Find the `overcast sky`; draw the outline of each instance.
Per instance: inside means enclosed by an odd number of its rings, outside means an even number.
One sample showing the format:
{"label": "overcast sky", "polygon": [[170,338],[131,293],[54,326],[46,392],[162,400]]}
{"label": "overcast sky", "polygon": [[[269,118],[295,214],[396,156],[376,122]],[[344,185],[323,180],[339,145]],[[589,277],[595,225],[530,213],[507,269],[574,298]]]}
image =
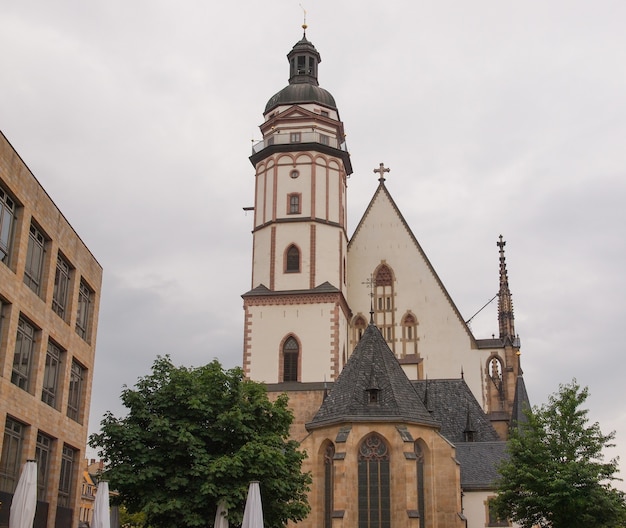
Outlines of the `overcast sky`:
{"label": "overcast sky", "polygon": [[[620,331],[626,326],[626,2],[575,0],[508,2],[492,0],[394,1],[310,0],[306,3],[308,36],[322,56],[319,83],[334,95],[345,127],[354,170],[348,186],[350,232],[354,229],[378,183],[373,171],[381,161],[391,168],[387,186],[466,320],[498,291],[498,235],[504,235],[517,332],[522,339],[522,363],[532,404],[540,404],[572,377],[590,389],[589,409],[604,431],[617,430],[617,448],[608,453],[626,460],[625,347]],[[90,429],[95,432],[106,409],[121,417],[120,390],[149,372],[156,355],[170,354],[176,364],[199,366],[217,357],[227,368],[242,364],[243,294],[250,286],[252,216],[241,209],[253,205],[254,170],[248,159],[267,100],[288,83],[287,53],[302,34],[303,9],[297,0],[219,2],[180,0],[5,0],[0,3],[0,128],[104,268]],[[495,302],[472,321],[478,339],[498,332]]]}

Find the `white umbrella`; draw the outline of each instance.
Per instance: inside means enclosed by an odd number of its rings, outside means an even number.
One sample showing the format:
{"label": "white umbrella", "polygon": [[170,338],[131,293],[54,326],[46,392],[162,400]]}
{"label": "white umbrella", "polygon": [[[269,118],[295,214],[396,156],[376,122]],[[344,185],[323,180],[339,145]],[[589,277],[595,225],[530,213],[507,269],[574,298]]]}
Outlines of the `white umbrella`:
{"label": "white umbrella", "polygon": [[9,524],[9,528],[32,528],[35,515],[37,500],[37,465],[35,460],[28,460],[23,467],[12,501],[10,509]]}
{"label": "white umbrella", "polygon": [[263,515],[259,482],[255,481],[252,481],[249,486],[248,494],[244,512],[242,527],[240,528],[263,528]]}
{"label": "white umbrella", "polygon": [[91,528],[110,528],[109,494],[109,487],[107,481],[101,481],[98,485],[95,498]]}
{"label": "white umbrella", "polygon": [[227,513],[227,510],[222,500],[218,504],[218,506],[215,518],[214,528],[229,528],[229,523],[226,517]]}

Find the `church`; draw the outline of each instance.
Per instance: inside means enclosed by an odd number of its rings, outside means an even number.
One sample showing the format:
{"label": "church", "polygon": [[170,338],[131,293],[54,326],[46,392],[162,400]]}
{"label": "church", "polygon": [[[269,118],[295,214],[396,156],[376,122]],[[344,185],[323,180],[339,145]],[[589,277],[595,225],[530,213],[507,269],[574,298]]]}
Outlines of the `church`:
{"label": "church", "polygon": [[270,398],[286,392],[295,417],[290,434],[308,455],[303,470],[311,472],[310,515],[296,526],[308,528],[367,528],[408,527],[421,528],[510,526],[490,511],[499,461],[505,456],[505,441],[528,402],[520,362],[520,341],[515,331],[503,236],[496,241],[499,252],[498,335],[485,339],[474,337],[384,183],[389,169],[382,163],[375,169],[380,183],[350,238],[347,223],[347,180],[353,171],[335,98],[318,84],[319,53],[305,33],[288,54],[289,84],[270,98],[263,112],[262,140],[253,145],[250,160],[255,169],[252,269],[251,289],[243,294],[244,316],[243,368],[247,378],[267,384]]}

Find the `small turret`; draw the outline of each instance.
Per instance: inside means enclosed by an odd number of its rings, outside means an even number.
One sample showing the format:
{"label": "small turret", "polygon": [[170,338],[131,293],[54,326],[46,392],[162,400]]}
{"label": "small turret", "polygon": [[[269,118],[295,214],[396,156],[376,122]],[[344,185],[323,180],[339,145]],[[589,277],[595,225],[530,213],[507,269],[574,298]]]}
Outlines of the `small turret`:
{"label": "small turret", "polygon": [[500,257],[499,289],[498,300],[498,317],[500,338],[505,341],[513,342],[516,338],[514,324],[514,316],[512,298],[508,282],[508,276],[504,251],[506,243],[501,234],[497,246],[499,247]]}

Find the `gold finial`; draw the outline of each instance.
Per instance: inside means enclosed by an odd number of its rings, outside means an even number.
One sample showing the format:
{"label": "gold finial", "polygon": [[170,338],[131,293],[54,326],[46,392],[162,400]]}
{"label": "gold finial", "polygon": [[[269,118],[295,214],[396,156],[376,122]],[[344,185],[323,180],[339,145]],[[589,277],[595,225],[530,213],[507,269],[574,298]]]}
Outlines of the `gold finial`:
{"label": "gold finial", "polygon": [[308,26],[307,27],[306,18],[306,9],[301,5],[303,4],[299,4],[303,11],[303,22],[302,27],[305,33]]}

